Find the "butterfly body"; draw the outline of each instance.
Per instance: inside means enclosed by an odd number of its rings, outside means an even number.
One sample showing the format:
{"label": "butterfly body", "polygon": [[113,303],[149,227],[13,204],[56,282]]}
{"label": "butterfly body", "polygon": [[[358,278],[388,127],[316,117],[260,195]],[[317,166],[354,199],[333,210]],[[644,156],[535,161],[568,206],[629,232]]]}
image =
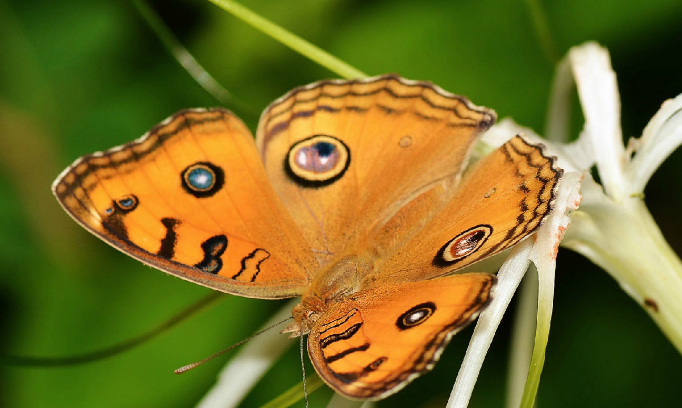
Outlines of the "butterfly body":
{"label": "butterfly body", "polygon": [[224,109],[188,110],[177,113],[134,142],[78,159],[59,176],[52,188],[59,202],[77,222],[116,248],[160,270],[226,293],[268,299],[301,296],[301,302],[293,310],[294,323],[284,330],[294,336],[307,335],[309,356],[320,376],[337,391],[354,398],[382,398],[400,389],[414,378],[432,367],[452,335],[472,321],[489,301],[496,277],[486,273],[460,273],[461,268],[508,248],[534,232],[551,209],[561,171],[541,148],[517,136],[467,169],[469,157],[479,135],[495,121],[495,113],[425,82],[409,81],[391,74],[362,80],[324,81],[294,90],[270,105],[261,116],[255,141],[242,121]]}

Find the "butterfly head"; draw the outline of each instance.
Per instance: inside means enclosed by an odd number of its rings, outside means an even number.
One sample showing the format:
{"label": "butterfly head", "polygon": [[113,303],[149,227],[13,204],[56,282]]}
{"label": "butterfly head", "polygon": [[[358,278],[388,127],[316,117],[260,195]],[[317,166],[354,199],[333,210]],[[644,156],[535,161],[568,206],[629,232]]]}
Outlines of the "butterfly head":
{"label": "butterfly head", "polygon": [[292,315],[295,320],[280,332],[283,334],[288,333],[290,338],[294,338],[308,334],[310,332],[310,328],[319,317],[320,313],[307,307],[310,307],[301,302],[292,309]]}
{"label": "butterfly head", "polygon": [[285,328],[281,333],[290,333],[291,338],[308,334],[319,318],[336,303],[359,291],[361,287],[361,279],[362,273],[358,270],[370,267],[360,260],[358,256],[348,256],[331,265],[317,277],[306,293],[302,296],[301,303],[295,306],[292,312],[294,322]]}

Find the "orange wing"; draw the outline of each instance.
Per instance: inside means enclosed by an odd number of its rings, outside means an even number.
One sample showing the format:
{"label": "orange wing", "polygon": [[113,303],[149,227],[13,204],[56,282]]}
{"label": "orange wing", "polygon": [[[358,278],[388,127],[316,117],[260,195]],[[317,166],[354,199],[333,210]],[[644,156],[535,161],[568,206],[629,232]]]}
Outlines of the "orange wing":
{"label": "orange wing", "polygon": [[393,284],[358,292],[330,306],[329,311],[322,315],[311,330],[308,340],[309,355],[318,373],[333,389],[351,398],[380,399],[398,391],[416,377],[432,368],[453,334],[472,322],[489,300],[490,290],[496,278],[489,274],[469,273],[438,278],[421,282]]}
{"label": "orange wing", "polygon": [[53,190],[59,202],[70,215],[83,226],[116,248],[152,266],[179,277],[222,291],[251,297],[276,298],[299,295],[305,290],[316,265],[314,256],[270,184],[250,133],[239,119],[223,109],[181,111],[163,122],[137,141],[103,152],[82,157],[65,170],[54,183]]}
{"label": "orange wing", "polygon": [[[484,158],[467,174],[447,203],[430,221],[399,250],[382,262],[376,273],[379,280],[418,280],[439,276],[461,268],[506,249],[533,233],[541,224],[552,208],[562,170],[554,166],[554,158],[544,155],[541,145],[532,145],[518,135]],[[379,240],[393,229],[393,220],[383,227],[387,230],[377,234],[375,239]]]}
{"label": "orange wing", "polygon": [[[467,162],[468,154],[481,131],[487,129],[495,120],[495,112],[474,105],[465,98],[448,93],[430,83],[409,81],[392,74],[364,80],[338,81],[324,81],[294,90],[270,105],[261,118],[256,138],[269,178],[321,262],[325,263],[358,249],[376,226],[383,223],[395,214],[408,202],[435,183],[444,180],[457,181]],[[426,218],[442,201],[444,195],[434,195],[428,205],[419,206],[420,219]],[[400,236],[407,236],[411,232],[403,229]]]}

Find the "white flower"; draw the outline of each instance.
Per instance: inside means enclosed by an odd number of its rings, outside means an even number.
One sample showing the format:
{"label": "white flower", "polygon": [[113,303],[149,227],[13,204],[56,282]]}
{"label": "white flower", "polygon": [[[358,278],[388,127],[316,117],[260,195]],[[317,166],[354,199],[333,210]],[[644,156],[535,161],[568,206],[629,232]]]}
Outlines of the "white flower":
{"label": "white flower", "polygon": [[[620,103],[615,74],[612,70],[608,51],[593,42],[572,49],[558,67],[549,117],[547,140],[543,140],[531,130],[519,126],[509,119],[503,120],[484,136],[484,141],[494,147],[520,132],[533,141],[546,143],[550,153],[557,156],[559,165],[566,171],[552,218],[538,231],[534,250],[526,243],[519,244],[501,270],[493,303],[481,316],[447,407],[466,407],[479,369],[502,314],[526,267],[520,260],[529,257],[538,266],[539,292],[535,344],[531,361],[519,362],[512,372],[525,372],[530,368],[522,399],[520,390],[511,390],[515,396],[507,400],[509,406],[533,407],[543,361],[552,307],[555,253],[552,246],[560,241],[568,220],[567,215],[580,203],[580,208],[572,214],[571,221],[561,245],[584,255],[612,275],[626,292],[644,307],[678,350],[682,352],[682,263],[665,240],[643,201],[646,183],[661,164],[682,142],[682,95],[665,102],[646,127],[641,138],[631,140],[626,148],[623,144],[620,123]],[[574,81],[576,84],[585,119],[584,128],[577,141],[566,145],[570,107],[570,96]],[[588,171],[595,165],[603,185],[595,182]],[[582,204],[576,190],[582,177]],[[495,323],[490,325],[490,315],[495,316]],[[510,275],[505,268],[515,270]]]}

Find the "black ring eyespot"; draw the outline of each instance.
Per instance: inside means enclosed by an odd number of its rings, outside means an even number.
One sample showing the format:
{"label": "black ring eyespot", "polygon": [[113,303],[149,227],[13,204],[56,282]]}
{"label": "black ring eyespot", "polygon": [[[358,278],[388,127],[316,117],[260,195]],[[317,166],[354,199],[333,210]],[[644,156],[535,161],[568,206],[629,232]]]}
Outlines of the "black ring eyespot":
{"label": "black ring eyespot", "polygon": [[316,135],[293,144],[284,160],[285,172],[294,182],[305,187],[320,187],[328,185],[341,178],[350,164],[350,151],[347,145],[337,138],[326,135]]}
{"label": "black ring eyespot", "polygon": [[489,225],[481,224],[465,231],[461,233],[444,245],[439,251],[434,260],[435,264],[441,266],[447,266],[467,257],[479,249],[487,240],[493,232],[493,228]]}
{"label": "black ring eyespot", "polygon": [[200,198],[212,196],[224,186],[224,173],[221,168],[209,162],[198,162],[187,167],[181,174],[182,185],[185,190],[192,195]]}
{"label": "black ring eyespot", "polygon": [[432,302],[425,302],[411,308],[400,316],[396,322],[396,326],[401,330],[405,330],[420,325],[432,316],[436,309],[436,305]]}
{"label": "black ring eyespot", "polygon": [[[116,205],[125,213],[129,212],[135,209],[139,202],[136,196],[131,194],[119,199],[115,201]],[[114,211],[110,211],[107,208],[107,215]]]}

